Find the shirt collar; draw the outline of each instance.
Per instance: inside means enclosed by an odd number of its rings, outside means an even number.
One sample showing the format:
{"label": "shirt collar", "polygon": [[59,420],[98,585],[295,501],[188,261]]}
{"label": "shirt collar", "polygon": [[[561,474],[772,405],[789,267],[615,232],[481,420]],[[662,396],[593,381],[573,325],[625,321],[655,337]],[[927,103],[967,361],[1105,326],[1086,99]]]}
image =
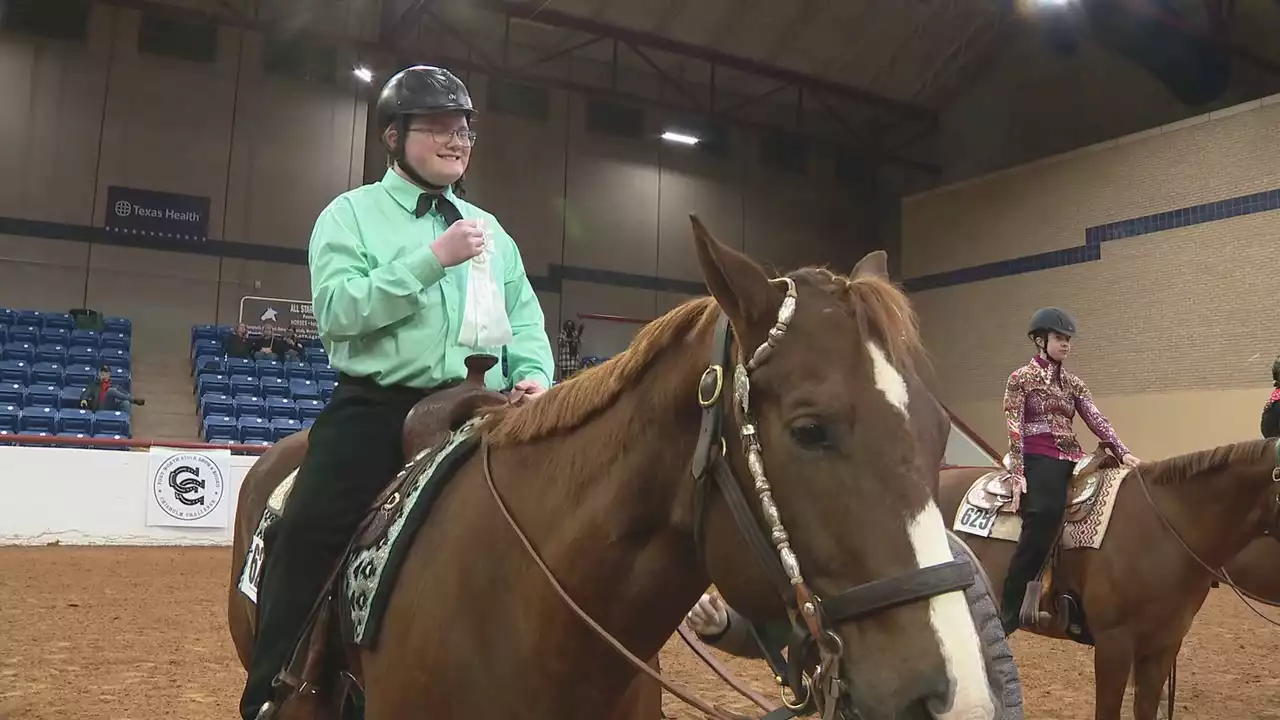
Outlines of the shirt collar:
{"label": "shirt collar", "polygon": [[[419,197],[424,192],[422,188],[404,178],[395,171],[394,167],[389,167],[380,183],[392,198],[410,214],[414,213],[417,207]],[[453,190],[452,186],[445,188],[443,195],[456,205],[459,201]]]}
{"label": "shirt collar", "polygon": [[1038,355],[1033,356],[1032,362],[1042,368],[1048,369],[1052,367],[1052,364],[1040,354],[1036,354]]}

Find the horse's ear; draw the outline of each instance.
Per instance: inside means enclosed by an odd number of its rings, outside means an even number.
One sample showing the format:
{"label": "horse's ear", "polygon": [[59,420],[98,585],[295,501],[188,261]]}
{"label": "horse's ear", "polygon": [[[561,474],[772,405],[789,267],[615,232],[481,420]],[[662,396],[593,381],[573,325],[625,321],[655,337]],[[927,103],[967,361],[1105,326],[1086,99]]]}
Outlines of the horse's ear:
{"label": "horse's ear", "polygon": [[742,334],[751,323],[767,319],[776,303],[772,299],[776,293],[762,267],[744,254],[732,249],[715,239],[696,214],[690,214],[694,243],[699,262],[709,291],[737,329]]}
{"label": "horse's ear", "polygon": [[883,250],[876,250],[863,257],[855,266],[850,276],[853,280],[865,276],[870,276],[888,280],[889,276],[887,265],[887,253]]}

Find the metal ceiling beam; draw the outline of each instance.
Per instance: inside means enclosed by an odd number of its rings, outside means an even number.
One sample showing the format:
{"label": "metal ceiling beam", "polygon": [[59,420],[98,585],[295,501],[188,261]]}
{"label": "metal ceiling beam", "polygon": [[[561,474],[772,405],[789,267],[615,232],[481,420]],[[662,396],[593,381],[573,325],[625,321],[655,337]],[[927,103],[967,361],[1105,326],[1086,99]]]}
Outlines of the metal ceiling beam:
{"label": "metal ceiling beam", "polygon": [[507,18],[524,20],[549,27],[576,31],[616,39],[624,43],[701,61],[710,64],[824,93],[829,97],[837,97],[893,111],[901,116],[918,120],[933,120],[935,113],[925,106],[884,96],[870,91],[719,51],[682,42],[661,36],[602,23],[591,19],[544,8],[545,2],[522,2],[515,4],[499,0],[478,0],[477,5]]}

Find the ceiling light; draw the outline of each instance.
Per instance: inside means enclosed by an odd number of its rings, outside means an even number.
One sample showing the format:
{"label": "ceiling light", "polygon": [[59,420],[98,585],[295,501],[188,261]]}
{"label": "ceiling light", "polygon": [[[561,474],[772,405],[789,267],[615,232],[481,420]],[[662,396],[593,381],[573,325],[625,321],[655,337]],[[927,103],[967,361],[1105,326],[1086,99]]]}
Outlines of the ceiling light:
{"label": "ceiling light", "polygon": [[373,80],[373,75],[372,71],[365,67],[358,67],[353,70],[353,75],[362,82],[369,83]]}
{"label": "ceiling light", "polygon": [[701,139],[695,136],[683,133],[671,131],[666,131],[660,137],[667,141],[687,145],[697,145]]}

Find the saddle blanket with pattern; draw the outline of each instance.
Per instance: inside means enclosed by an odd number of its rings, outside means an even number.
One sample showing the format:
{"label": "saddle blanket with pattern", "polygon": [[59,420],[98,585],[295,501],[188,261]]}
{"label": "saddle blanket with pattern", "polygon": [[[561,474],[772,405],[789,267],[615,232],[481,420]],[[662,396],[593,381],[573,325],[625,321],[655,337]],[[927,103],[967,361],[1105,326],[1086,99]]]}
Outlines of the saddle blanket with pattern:
{"label": "saddle blanket with pattern", "polygon": [[[1069,491],[1068,504],[1060,547],[1065,550],[1080,548],[1100,549],[1109,525],[1119,487],[1129,473],[1129,467],[1103,469],[1073,480]],[[1005,541],[1018,542],[1023,519],[1010,509],[1009,476],[1007,472],[1000,470],[984,474],[970,486],[958,508],[952,528],[960,533]]]}
{"label": "saddle blanket with pattern", "polygon": [[[346,557],[336,591],[342,598],[352,642],[365,647],[374,647],[381,619],[401,564],[411,545],[415,535],[449,480],[478,447],[479,439],[473,432],[481,418],[476,418],[459,427],[435,452],[422,452],[402,469],[404,484],[385,531],[366,547],[357,547]],[[239,584],[240,591],[254,603],[258,603],[258,585],[265,558],[265,539],[268,528],[283,516],[296,474],[295,470],[271,495],[250,545]]]}

